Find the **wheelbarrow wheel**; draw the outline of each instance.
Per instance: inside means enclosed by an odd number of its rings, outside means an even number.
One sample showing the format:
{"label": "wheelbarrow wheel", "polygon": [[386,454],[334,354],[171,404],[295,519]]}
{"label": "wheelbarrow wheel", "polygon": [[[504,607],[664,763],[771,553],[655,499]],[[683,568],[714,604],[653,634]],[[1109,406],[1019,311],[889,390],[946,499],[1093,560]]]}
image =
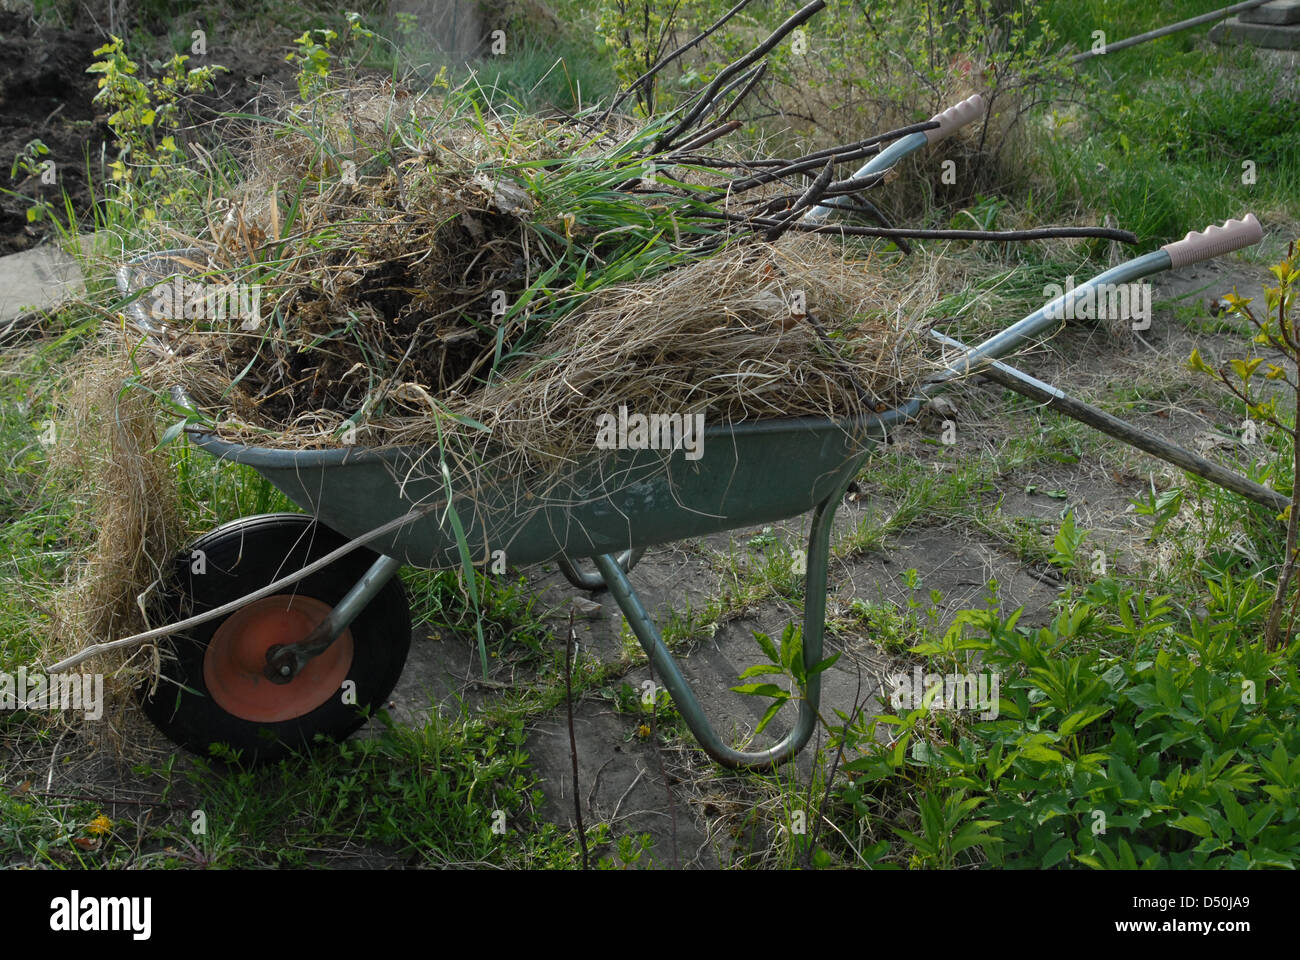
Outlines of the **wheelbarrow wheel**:
{"label": "wheelbarrow wheel", "polygon": [[[274,684],[262,674],[267,647],[302,640],[375,562],[378,555],[362,547],[279,593],[242,606],[225,616],[160,642],[161,675],[153,692],[141,689],[143,709],[156,726],[175,743],[205,755],[213,743],[225,743],[241,752],[243,759],[263,761],[279,758],[321,736],[342,740],[361,726],[370,712],[384,703],[399,678],[409,649],[412,619],[400,579],[394,576],[331,646],[309,662],[289,684]],[[176,558],[170,580],[159,596],[156,615],[175,621],[222,606],[301,568],[343,545],[344,538],[302,514],[273,514],[240,519],[209,532]]]}

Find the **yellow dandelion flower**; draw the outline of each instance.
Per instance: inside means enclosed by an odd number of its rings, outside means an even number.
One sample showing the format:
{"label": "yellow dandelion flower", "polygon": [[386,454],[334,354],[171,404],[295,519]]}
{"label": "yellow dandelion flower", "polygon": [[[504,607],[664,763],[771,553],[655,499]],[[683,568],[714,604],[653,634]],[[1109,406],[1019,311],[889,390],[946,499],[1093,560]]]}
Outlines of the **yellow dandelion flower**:
{"label": "yellow dandelion flower", "polygon": [[112,829],[113,823],[107,816],[100,814],[87,825],[88,832],[95,835],[101,835],[109,833]]}
{"label": "yellow dandelion flower", "polygon": [[637,735],[643,739],[644,739],[650,736],[651,732],[649,725],[645,724],[641,724],[637,729]]}

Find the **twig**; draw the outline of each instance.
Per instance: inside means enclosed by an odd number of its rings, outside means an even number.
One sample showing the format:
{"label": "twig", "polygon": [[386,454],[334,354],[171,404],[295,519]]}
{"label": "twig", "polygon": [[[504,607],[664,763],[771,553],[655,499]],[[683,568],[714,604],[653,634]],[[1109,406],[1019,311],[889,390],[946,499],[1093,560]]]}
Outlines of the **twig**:
{"label": "twig", "polygon": [[610,819],[611,824],[616,821],[623,802],[645,775],[644,769],[638,769],[637,775],[620,797],[616,804]]}
{"label": "twig", "polygon": [[[687,143],[677,148],[664,159],[674,163],[689,162],[687,155],[690,151],[705,146],[738,129],[743,125],[739,121],[733,121],[726,123],[722,123],[702,133]],[[642,177],[632,177],[617,186],[617,191],[630,191],[642,183]],[[697,158],[699,166],[712,166],[707,158]]]}
{"label": "twig", "polygon": [[[1115,240],[1126,243],[1137,243],[1137,236],[1130,232],[1111,228],[1077,227],[1042,228],[1012,231],[896,229],[837,224],[814,224],[799,222],[792,225],[791,229],[812,233],[841,233],[849,235],[891,238],[904,237],[919,239],[941,239],[995,241],[1022,241],[1057,238],[1095,238]],[[755,229],[777,225],[779,221],[765,217],[752,217],[723,213],[708,213],[701,211],[696,215],[705,219],[720,219],[748,225]]]}
{"label": "twig", "polygon": [[[811,155],[793,162],[783,167],[757,174],[745,179],[730,182],[722,189],[704,200],[709,203],[788,177],[809,172],[822,167],[827,155]],[[866,147],[849,149],[845,152],[835,154],[829,157],[836,163],[862,159],[880,152],[880,147],[874,144]],[[873,175],[878,179],[883,178],[883,174]]]}
{"label": "twig", "polygon": [[26,792],[24,796],[46,799],[59,799],[95,803],[101,806],[124,805],[158,807],[173,809],[185,808],[185,804],[173,802],[144,800],[117,799],[107,798],[91,795],[58,793],[50,792]]}
{"label": "twig", "polygon": [[819,203],[827,189],[831,185],[835,164],[833,159],[828,159],[823,170],[784,216],[778,225],[768,230],[764,238],[769,242],[774,242],[792,226],[803,211]]}
{"label": "twig", "polygon": [[[864,214],[874,218],[882,227],[893,229],[894,225],[879,208],[863,196],[846,196],[845,202],[836,205],[836,212]],[[895,237],[894,241],[902,253],[909,254],[913,251],[911,246],[903,237]]]}
{"label": "twig", "polygon": [[606,112],[604,119],[606,123],[612,114],[628,96],[654,76],[659,70],[697,45],[724,25],[752,1],[750,0],[741,0],[716,22],[694,38],[663,57],[640,76],[631,82],[626,89],[617,96]]}
{"label": "twig", "polygon": [[676,149],[670,158],[674,159],[679,155],[704,146],[738,129],[743,125],[738,120],[719,124]]}
{"label": "twig", "polygon": [[571,681],[573,646],[576,639],[574,624],[574,611],[570,610],[565,649],[565,684],[567,717],[573,779],[574,808],[583,869],[589,870],[589,856],[582,817],[578,776],[578,758],[572,706],[572,685]]}
{"label": "twig", "polygon": [[749,95],[767,72],[767,61],[760,63],[748,81],[729,105],[717,118],[721,121],[727,119]]}
{"label": "twig", "polygon": [[753,88],[753,80],[766,68],[766,60],[737,76],[712,98],[701,114],[701,118],[709,116],[727,97],[733,90],[743,85],[744,91],[729,105],[728,114]]}
{"label": "twig", "polygon": [[825,816],[826,805],[829,799],[837,772],[843,756],[849,730],[864,705],[861,700],[862,676],[861,664],[854,658],[856,673],[856,686],[854,698],[854,708],[846,722],[832,766],[826,782],[826,789],[819,806],[818,813],[809,842],[807,854],[810,863],[820,829]]}
{"label": "twig", "polygon": [[734,76],[768,53],[787,35],[825,7],[825,0],[814,0],[785,21],[759,46],[721,71],[698,99],[696,104],[678,124],[665,134],[660,135],[656,143],[656,149],[663,149],[672,143],[674,139],[692,127],[727,82]]}
{"label": "twig", "polygon": [[47,784],[46,789],[49,790],[52,786],[55,764],[59,748],[64,738],[72,727],[64,727],[60,734],[52,752],[47,777]]}
{"label": "twig", "polygon": [[941,126],[940,122],[932,119],[892,130],[848,144],[827,148],[804,156],[801,160],[814,160],[834,155],[838,156],[847,151],[852,151],[886,141],[896,140],[914,133],[936,129]]}
{"label": "twig", "polygon": [[596,773],[591,787],[588,792],[587,801],[588,808],[599,817],[599,812],[595,805],[595,796],[598,791],[601,777],[605,768],[617,758],[615,757],[609,757],[598,769]]}

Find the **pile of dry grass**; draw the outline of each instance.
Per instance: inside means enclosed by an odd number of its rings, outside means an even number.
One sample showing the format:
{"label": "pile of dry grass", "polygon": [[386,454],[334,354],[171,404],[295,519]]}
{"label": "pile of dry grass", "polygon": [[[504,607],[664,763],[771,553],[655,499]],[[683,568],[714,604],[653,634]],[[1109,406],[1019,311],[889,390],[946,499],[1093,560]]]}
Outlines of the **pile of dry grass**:
{"label": "pile of dry grass", "polygon": [[[66,492],[75,502],[87,504],[80,524],[89,549],[67,572],[66,580],[53,599],[47,656],[51,662],[80,650],[89,643],[109,640],[149,628],[139,596],[158,581],[185,540],[175,480],[165,451],[158,449],[157,410],[152,398],[143,392],[122,389],[132,367],[122,354],[90,352],[79,359],[73,378],[62,392],[63,407],[50,466],[55,475],[77,478],[76,486]],[[106,732],[115,749],[120,750],[132,689],[157,677],[159,652],[152,643],[102,655],[95,668],[106,675]]]}
{"label": "pile of dry grass", "polygon": [[207,284],[256,283],[268,294],[261,315],[277,319],[258,331],[210,327],[196,334],[214,334],[221,380],[239,383],[241,396],[257,407],[258,425],[284,430],[304,416],[309,425],[321,411],[356,414],[375,383],[368,374],[422,383],[437,393],[453,391],[478,369],[490,340],[496,291],[513,299],[529,284],[524,219],[530,206],[519,190],[480,172],[496,152],[516,164],[535,162],[567,145],[567,138],[542,135],[541,121],[522,120],[508,129],[488,121],[482,126],[442,115],[447,108],[439,98],[372,83],[350,86],[314,103],[310,118],[296,117],[283,130],[248,137],[250,176],[214,206],[217,214],[197,239],[205,252],[202,268]]}
{"label": "pile of dry grass", "polygon": [[[759,247],[737,247],[648,281],[617,286],[594,296],[569,322],[558,325],[540,345],[537,358],[506,372],[502,379],[450,408],[488,426],[493,443],[518,455],[522,467],[547,470],[594,455],[597,419],[622,407],[640,413],[703,414],[709,424],[802,416],[852,417],[894,406],[921,371],[920,343],[887,281],[871,262],[847,259],[840,243],[823,238],[795,237]],[[420,436],[420,425],[411,424],[412,440]]]}
{"label": "pile of dry grass", "polygon": [[[510,458],[512,470],[560,472],[595,453],[596,419],[624,407],[644,413],[703,414],[709,424],[803,416],[851,418],[897,405],[927,369],[916,318],[932,299],[932,278],[868,258],[852,259],[839,241],[797,234],[770,244],[736,246],[647,280],[615,285],[593,295],[560,322],[523,357],[467,389],[443,390],[416,380],[372,382],[351,439],[373,446],[459,444],[462,453],[479,462]],[[177,355],[158,354],[146,368],[156,390],[178,382],[204,406],[224,413],[213,426],[224,439],[290,450],[340,445],[340,429],[349,422],[350,409],[317,409],[287,422],[277,420],[241,386],[230,390],[228,367],[220,356],[182,351]]]}
{"label": "pile of dry grass", "polygon": [[[192,239],[191,253],[172,265],[213,285],[255,281],[265,293],[260,328],[173,318],[168,350],[149,354],[142,377],[159,391],[181,383],[209,417],[208,426],[227,439],[289,449],[438,442],[450,431],[484,459],[516,454],[524,468],[560,468],[591,448],[594,416],[625,406],[682,414],[701,412],[712,422],[805,415],[848,416],[894,404],[919,372],[919,350],[876,261],[853,262],[837,241],[789,233],[774,243],[761,238],[768,230],[727,221],[736,210],[771,217],[798,198],[786,177],[763,180],[763,167],[736,160],[746,185],[732,198],[727,163],[702,166],[677,153],[677,182],[654,180],[660,127],[477,115],[451,93],[416,95],[389,85],[342,89],[295,122],[249,140],[253,174],[220,205],[225,214]],[[140,283],[164,280],[165,265]],[[466,416],[490,429],[463,429]]]}

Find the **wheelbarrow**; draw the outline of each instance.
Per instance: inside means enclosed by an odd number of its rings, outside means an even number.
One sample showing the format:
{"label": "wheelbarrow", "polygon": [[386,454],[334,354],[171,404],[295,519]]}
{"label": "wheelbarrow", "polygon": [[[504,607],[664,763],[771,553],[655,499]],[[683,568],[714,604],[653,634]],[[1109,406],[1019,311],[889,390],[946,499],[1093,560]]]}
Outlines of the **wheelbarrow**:
{"label": "wheelbarrow", "polygon": [[[396,573],[405,563],[438,569],[460,565],[465,547],[480,558],[500,550],[515,568],[552,560],[577,589],[609,589],[699,745],[716,761],[727,767],[770,767],[790,759],[808,742],[817,724],[821,678],[812,668],[822,660],[830,534],[835,510],[876,445],[916,416],[929,398],[963,376],[981,371],[1141,448],[1276,507],[1280,495],[1146,435],[996,361],[1058,323],[1057,317],[1099,285],[1125,283],[1255,243],[1263,234],[1249,214],[1107,270],[974,348],[935,335],[953,353],[945,369],[894,409],[849,420],[797,418],[707,427],[703,458],[688,461],[684,451],[612,451],[575,469],[559,486],[525,504],[509,478],[453,476],[434,450],[408,447],[289,451],[228,442],[196,426],[186,429],[191,442],[212,456],[253,468],[307,513],[246,517],[215,529],[178,558],[161,607],[170,624],[129,640],[174,635],[156,692],[144,700],[144,709],[164,734],[199,753],[220,740],[264,760],[323,735],[337,739],[350,735],[386,699],[400,676],[412,635],[408,604]],[[654,545],[788,519],[810,511],[801,649],[808,672],[795,723],[785,738],[765,749],[740,750],[725,742],[708,719],[628,577],[643,550]],[[977,97],[936,117],[940,127],[896,141],[857,174],[878,173],[980,113]],[[143,257],[122,268],[117,281],[124,295],[138,294],[150,261]],[[128,309],[142,329],[155,329],[137,295]],[[182,408],[196,409],[179,386],[172,393]],[[50,669],[66,669],[89,653],[85,651]],[[831,210],[818,206],[808,216],[823,219]]]}

